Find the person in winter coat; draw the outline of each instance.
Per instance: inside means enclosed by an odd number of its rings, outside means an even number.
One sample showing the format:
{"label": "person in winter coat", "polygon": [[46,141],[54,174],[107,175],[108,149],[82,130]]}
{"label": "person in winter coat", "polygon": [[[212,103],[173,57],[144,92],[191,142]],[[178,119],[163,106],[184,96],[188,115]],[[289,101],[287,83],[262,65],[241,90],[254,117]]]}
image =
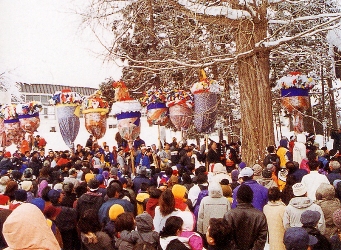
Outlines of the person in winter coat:
{"label": "person in winter coat", "polygon": [[208,192],[209,195],[203,198],[200,204],[197,223],[197,231],[202,234],[205,234],[209,225],[209,220],[212,218],[223,218],[225,213],[227,213],[231,208],[230,204],[227,198],[224,198],[222,188],[220,184],[215,182],[209,183]]}
{"label": "person in winter coat", "polygon": [[222,218],[211,218],[209,222],[209,226],[206,233],[206,238],[208,245],[208,250],[228,250],[232,249],[230,230],[227,225],[224,219]]}
{"label": "person in winter coat", "polygon": [[13,164],[11,160],[11,153],[8,151],[4,153],[3,157],[0,162],[0,167],[1,175],[7,174],[6,173],[10,170],[14,168]]}
{"label": "person in winter coat", "polygon": [[257,182],[268,189],[270,189],[272,187],[278,187],[277,183],[272,179],[272,171],[266,168],[262,171],[262,177],[258,179],[257,178]]}
{"label": "person in winter coat", "polygon": [[224,179],[228,179],[230,183],[231,182],[232,182],[231,176],[227,174],[227,171],[225,166],[222,165],[224,164],[219,163],[215,163],[213,169],[212,176],[210,176],[209,181],[209,182],[213,182],[220,183],[221,180]]}
{"label": "person in winter coat", "polygon": [[327,176],[328,181],[329,179],[330,184],[334,185],[333,184],[335,180],[341,180],[340,165],[340,163],[339,162],[335,160],[331,160],[329,163],[329,167],[330,171],[328,175]]}
{"label": "person in winter coat", "polygon": [[[268,189],[256,182],[258,181],[253,180],[253,171],[250,167],[246,167],[244,168],[243,168],[239,175],[239,177],[243,178],[243,182],[242,184],[250,186],[253,192],[253,198],[252,205],[257,209],[261,211],[262,211],[264,206],[267,204],[268,200]],[[240,185],[233,190],[233,202],[231,207],[234,208],[236,207],[238,203],[237,196],[238,191],[240,187]]]}
{"label": "person in winter coat", "polygon": [[[55,223],[59,230],[62,238],[63,244],[63,248],[73,250],[79,249],[80,243],[78,236],[76,225],[77,221],[77,212],[72,208],[62,206],[52,205],[48,205],[50,206],[45,206],[44,213],[46,217]],[[60,199],[60,195],[59,191],[55,190],[49,190],[48,196],[50,200],[56,200]],[[54,201],[51,203],[55,203]]]}
{"label": "person in winter coat", "polygon": [[188,244],[188,238],[183,237],[179,237],[182,231],[183,221],[183,219],[177,216],[171,216],[166,220],[165,225],[160,233],[160,249],[163,250],[190,250],[190,248]]}
{"label": "person in winter coat", "polygon": [[335,197],[335,190],[333,186],[329,184],[324,184],[323,182],[318,188],[316,192],[316,201],[315,203],[321,207],[325,220],[326,228],[324,234],[328,239],[332,236],[337,233],[337,228],[334,223],[333,220],[333,214],[336,210],[340,208],[341,206],[340,200]]}
{"label": "person in winter coat", "polygon": [[319,162],[317,161],[310,161],[309,160],[308,165],[310,169],[310,173],[304,176],[303,177],[301,183],[302,183],[306,186],[307,192],[307,196],[313,201],[317,200],[316,199],[316,192],[320,184],[324,183],[326,184],[330,184],[330,183],[326,176],[318,172],[319,168]]}
{"label": "person in winter coat", "polygon": [[129,232],[133,231],[135,227],[135,223],[133,214],[131,213],[123,213],[119,215],[118,215],[115,222],[115,232],[116,230],[115,237],[115,247],[119,250],[132,250],[134,247],[135,243],[132,239],[126,238],[121,237],[121,233],[125,230]]}
{"label": "person in winter coat", "polygon": [[174,196],[171,190],[167,189],[166,189],[162,194],[159,201],[159,205],[155,209],[155,215],[153,221],[154,229],[156,232],[160,232],[164,226],[166,222],[167,219],[172,216],[178,216],[182,211],[179,210],[175,208],[175,201]]}
{"label": "person in winter coat", "polygon": [[120,193],[122,190],[118,183],[112,182],[108,188],[107,187],[107,192],[108,200],[102,204],[101,205],[98,211],[99,220],[102,225],[104,225],[109,222],[109,210],[114,204],[118,204],[122,206],[123,207],[125,212],[134,212],[134,207],[131,202],[125,199],[121,199],[120,197]]}
{"label": "person in winter coat", "polygon": [[281,201],[281,193],[278,187],[271,187],[268,191],[268,195],[269,201],[264,207],[263,211],[267,219],[269,234],[268,238],[269,240],[270,250],[285,250],[285,246],[283,242],[283,239],[285,231],[283,224],[283,217],[286,205]]}
{"label": "person in winter coat", "polygon": [[181,232],[180,236],[183,237],[188,238],[188,244],[192,250],[202,250],[203,248],[203,240],[201,236],[196,232],[195,231],[195,226],[196,222],[195,217],[193,213],[189,211],[184,211],[179,215],[183,220],[182,232]]}
{"label": "person in winter coat", "polygon": [[76,210],[78,214],[78,218],[80,218],[87,209],[96,209],[98,212],[103,203],[103,199],[102,194],[98,192],[99,187],[99,183],[97,179],[92,179],[87,183],[88,188],[88,192],[87,192],[80,196],[76,202]]}
{"label": "person in winter coat", "polygon": [[313,202],[307,195],[307,191],[305,185],[302,183],[297,183],[292,187],[295,197],[291,199],[288,205],[285,209],[283,220],[284,229],[288,229],[290,227],[301,227],[302,225],[300,219],[303,212],[307,210],[317,211],[322,215],[318,223],[318,227],[322,234],[325,232],[325,221],[322,209],[319,205],[313,203]]}
{"label": "person in winter coat", "polygon": [[130,242],[134,242],[134,244],[138,244],[141,243],[146,242],[154,246],[155,247],[157,247],[159,242],[159,234],[155,231],[153,231],[153,220],[151,216],[147,213],[145,212],[135,217],[137,231],[133,230],[132,231],[124,230],[120,233],[120,238],[123,240]]}
{"label": "person in winter coat", "polygon": [[[6,241],[8,245],[8,248],[4,248],[7,250],[22,249],[41,249],[60,250],[60,247],[52,231],[47,224],[44,216],[37,206],[29,203],[24,203],[17,208],[9,215],[4,223],[2,232]],[[35,223],[28,223],[28,217],[30,221]]]}
{"label": "person in winter coat", "polygon": [[297,137],[297,139],[294,145],[293,150],[293,161],[295,161],[299,163],[299,165],[301,164],[302,160],[306,158],[307,157],[306,154],[306,136],[303,134],[298,134]]}
{"label": "person in winter coat", "polygon": [[308,210],[304,212],[303,212],[300,220],[302,224],[302,227],[307,231],[309,235],[314,236],[319,241],[311,248],[314,250],[322,249],[325,250],[330,250],[332,249],[330,243],[327,238],[323,235],[321,233],[316,227],[321,215],[319,212],[315,211]]}
{"label": "person in winter coat", "polygon": [[228,227],[231,231],[232,237],[238,249],[242,250],[257,249],[264,249],[268,233],[267,222],[264,213],[255,208],[252,204],[253,198],[255,193],[250,186],[245,184],[241,184],[238,189],[236,199],[238,199],[238,203],[237,207],[228,211],[224,216],[226,222]]}
{"label": "person in winter coat", "polygon": [[185,199],[185,197],[187,190],[185,186],[179,184],[175,184],[172,188],[172,192],[174,196],[175,202],[175,208],[178,209],[182,211],[189,211],[189,208],[187,204],[186,203],[187,199]]}
{"label": "person in winter coat", "polygon": [[145,166],[141,166],[138,171],[138,175],[134,178],[133,183],[133,189],[136,195],[139,191],[142,183],[147,183],[149,187],[151,183],[151,182],[149,178],[145,175],[147,175],[147,168]]}
{"label": "person in winter coat", "polygon": [[290,155],[291,155],[288,148],[288,139],[285,137],[280,140],[280,145],[278,149],[277,150],[277,155],[279,156],[280,160],[280,168],[285,168],[285,165],[287,161],[291,158]]}
{"label": "person in winter coat", "polygon": [[146,212],[152,216],[153,219],[155,215],[155,210],[156,206],[158,206],[160,195],[161,197],[162,191],[154,186],[152,186],[151,188],[150,186],[149,192],[150,196],[146,204]]}
{"label": "person in winter coat", "polygon": [[335,225],[337,228],[337,232],[329,239],[333,250],[340,249],[341,249],[341,208],[338,208],[333,214],[333,221]]}
{"label": "person in winter coat", "polygon": [[84,213],[80,219],[77,224],[79,232],[80,230],[82,243],[86,246],[86,249],[91,250],[114,250],[114,246],[112,244],[111,238],[105,232],[101,231],[101,226],[98,219],[98,215],[96,210],[92,209],[87,209]]}

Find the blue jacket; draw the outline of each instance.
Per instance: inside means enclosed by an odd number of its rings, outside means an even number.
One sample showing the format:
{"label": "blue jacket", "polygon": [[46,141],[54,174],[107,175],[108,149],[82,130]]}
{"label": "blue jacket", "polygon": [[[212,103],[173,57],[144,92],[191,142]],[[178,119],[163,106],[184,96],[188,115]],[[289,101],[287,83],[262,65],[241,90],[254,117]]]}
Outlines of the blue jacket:
{"label": "blue jacket", "polygon": [[[261,211],[263,211],[263,207],[267,204],[268,200],[268,189],[258,183],[254,180],[250,180],[243,182],[242,185],[247,185],[252,189],[253,193],[253,199],[252,204],[254,207],[255,208]],[[234,208],[236,208],[238,203],[237,200],[237,193],[240,187],[240,185],[233,190],[233,202],[231,207]]]}
{"label": "blue jacket", "polygon": [[109,210],[112,205],[117,204],[121,205],[124,209],[125,212],[134,212],[134,207],[132,203],[127,200],[124,199],[110,198],[105,202],[103,203],[99,210],[98,215],[100,223],[104,224],[104,225],[110,221],[109,214]]}

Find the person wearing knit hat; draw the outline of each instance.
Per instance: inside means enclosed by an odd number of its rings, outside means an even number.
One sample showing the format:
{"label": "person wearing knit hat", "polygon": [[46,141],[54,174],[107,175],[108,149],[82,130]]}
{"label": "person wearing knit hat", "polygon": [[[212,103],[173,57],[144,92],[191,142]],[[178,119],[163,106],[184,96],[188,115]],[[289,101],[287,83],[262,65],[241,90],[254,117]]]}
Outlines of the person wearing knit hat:
{"label": "person wearing knit hat", "polygon": [[[125,230],[121,232],[120,236],[123,240],[134,239],[132,240],[138,244],[141,243],[146,242],[152,245],[153,246],[157,246],[159,241],[159,234],[152,229],[154,229],[153,222],[153,218],[147,213],[145,212],[141,214],[136,216],[135,220],[136,222],[136,226],[137,230],[135,230],[129,231]],[[145,248],[148,249],[150,248]]]}
{"label": "person wearing knit hat", "polygon": [[314,249],[332,249],[329,241],[327,237],[321,234],[321,233],[316,227],[321,215],[319,212],[315,211],[308,210],[304,212],[303,212],[301,216],[301,222],[303,225],[302,227],[306,230],[309,235],[316,237],[318,241],[317,242],[314,246]]}
{"label": "person wearing knit hat", "polygon": [[237,169],[235,169],[231,171],[231,180],[232,178],[231,187],[233,191],[234,189],[235,188],[240,185],[239,178],[239,170]]}
{"label": "person wearing knit hat", "polygon": [[45,207],[45,201],[41,198],[35,198],[33,199],[32,199],[30,203],[37,206],[42,212],[44,211]]}
{"label": "person wearing knit hat", "polygon": [[87,173],[85,176],[85,180],[87,183],[92,179],[94,179],[96,175],[91,173]]}
{"label": "person wearing knit hat", "polygon": [[291,250],[302,250],[313,249],[309,247],[311,247],[315,245],[318,241],[316,237],[312,236],[309,235],[303,228],[299,227],[294,227],[292,228],[288,228],[285,233],[283,241],[286,248],[286,249]]}
{"label": "person wearing knit hat", "polygon": [[261,174],[263,169],[261,165],[257,164],[254,164],[252,167],[252,169],[254,173],[254,180],[260,179],[261,178]]}
{"label": "person wearing knit hat", "polygon": [[321,217],[318,222],[318,229],[321,231],[322,235],[325,231],[326,226],[325,221],[324,214],[320,206],[314,203],[306,194],[307,193],[305,185],[302,183],[297,183],[292,186],[293,192],[295,197],[291,199],[285,210],[283,218],[283,224],[285,229],[288,229],[290,227],[301,227],[302,225],[300,219],[302,214],[307,210],[316,211],[320,213]]}
{"label": "person wearing knit hat", "polygon": [[123,207],[122,206],[118,204],[115,204],[111,206],[109,210],[109,216],[110,220],[115,221],[118,215],[119,215],[125,212]]}
{"label": "person wearing knit hat", "polygon": [[185,203],[187,200],[185,197],[187,190],[185,186],[179,184],[175,184],[172,188],[172,192],[174,196],[175,202],[175,208],[179,209],[182,211],[188,210],[189,209],[187,204]]}

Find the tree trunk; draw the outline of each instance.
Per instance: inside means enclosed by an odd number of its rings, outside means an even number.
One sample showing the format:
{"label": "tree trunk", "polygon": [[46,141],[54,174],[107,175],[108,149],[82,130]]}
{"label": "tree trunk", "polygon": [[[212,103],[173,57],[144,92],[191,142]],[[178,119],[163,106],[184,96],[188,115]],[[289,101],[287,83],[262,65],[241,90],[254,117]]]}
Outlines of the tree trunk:
{"label": "tree trunk", "polygon": [[329,95],[330,101],[330,111],[332,123],[332,128],[334,129],[338,129],[339,127],[339,125],[337,121],[337,117],[336,106],[333,89],[332,83],[332,79],[331,78],[327,78],[327,82]]}
{"label": "tree trunk", "polygon": [[[238,59],[238,75],[240,87],[241,120],[242,132],[242,159],[250,166],[259,160],[263,160],[266,147],[270,145],[274,145],[274,130],[272,114],[271,91],[269,81],[269,51],[261,49],[250,57]],[[265,17],[257,22],[245,21],[240,24],[236,42],[238,53],[253,49],[255,44],[266,37],[267,25]]]}

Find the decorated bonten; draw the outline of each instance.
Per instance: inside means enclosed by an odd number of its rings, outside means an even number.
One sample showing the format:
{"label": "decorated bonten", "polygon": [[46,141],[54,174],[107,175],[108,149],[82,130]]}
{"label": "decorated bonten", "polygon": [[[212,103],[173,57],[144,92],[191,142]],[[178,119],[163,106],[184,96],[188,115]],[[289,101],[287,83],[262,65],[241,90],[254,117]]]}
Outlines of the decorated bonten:
{"label": "decorated bonten", "polygon": [[169,116],[171,121],[176,128],[176,129],[180,131],[184,131],[188,129],[192,121],[192,119],[193,111],[192,111],[194,104],[193,95],[188,91],[180,89],[171,89],[167,91],[167,102],[166,104],[168,108],[169,106]]}
{"label": "decorated bonten", "polygon": [[26,133],[32,134],[37,130],[40,125],[40,122],[39,113],[42,109],[42,103],[37,101],[30,101],[32,102],[18,104],[16,107],[16,111],[18,115],[20,126]]}
{"label": "decorated bonten", "polygon": [[281,77],[277,82],[276,89],[287,89],[292,88],[305,89],[309,90],[313,88],[314,87],[316,83],[312,77],[308,75],[304,75],[300,72],[296,71],[292,72],[290,72],[285,76]]}
{"label": "decorated bonten", "polygon": [[103,96],[101,96],[101,91],[97,90],[94,94],[86,98],[85,98],[82,104],[82,113],[84,114],[85,120],[85,126],[88,132],[93,135],[96,139],[102,138],[105,134],[106,132],[106,128],[107,114],[109,111],[108,103],[103,99]]}
{"label": "decorated bonten", "polygon": [[199,72],[199,77],[200,81],[193,84],[191,88],[191,92],[193,93],[195,106],[194,107],[194,125],[198,132],[203,133],[201,132],[207,133],[211,132],[214,128],[217,116],[218,94],[220,94],[223,89],[218,83],[217,81],[208,79],[204,70],[202,68]]}
{"label": "decorated bonten", "polygon": [[139,101],[131,98],[128,89],[123,81],[113,81],[112,85],[115,90],[115,101],[112,106],[111,113],[113,115],[117,118],[118,125],[117,125],[119,133],[120,133],[121,137],[131,142],[131,141],[135,140],[140,133],[140,122],[141,112],[142,107]]}
{"label": "decorated bonten", "polygon": [[16,145],[20,145],[19,144],[24,137],[24,131],[21,129],[19,120],[15,104],[6,104],[1,107],[1,115],[3,118],[5,134],[6,134],[6,143],[5,141],[6,146],[8,146],[12,143]]}
{"label": "decorated bonten", "polygon": [[304,131],[303,122],[303,112],[307,110],[310,104],[309,95],[309,90],[313,88],[315,84],[314,80],[311,76],[305,75],[297,71],[290,72],[285,76],[281,77],[277,82],[275,89],[281,89],[281,101],[282,105],[287,111],[293,115],[293,120],[294,130],[296,133],[300,133]]}
{"label": "decorated bonten", "polygon": [[80,108],[84,98],[80,93],[74,92],[67,88],[60,91],[57,91],[49,101],[50,104],[56,106],[56,110],[58,122],[61,134],[64,141],[69,148],[74,149],[74,142],[79,132],[80,125],[79,116],[80,112]]}
{"label": "decorated bonten", "polygon": [[157,89],[156,87],[152,87],[145,93],[144,97],[140,99],[141,105],[147,108],[147,122],[151,125],[163,125],[167,124],[168,120],[168,109],[166,105],[166,92],[162,89]]}

